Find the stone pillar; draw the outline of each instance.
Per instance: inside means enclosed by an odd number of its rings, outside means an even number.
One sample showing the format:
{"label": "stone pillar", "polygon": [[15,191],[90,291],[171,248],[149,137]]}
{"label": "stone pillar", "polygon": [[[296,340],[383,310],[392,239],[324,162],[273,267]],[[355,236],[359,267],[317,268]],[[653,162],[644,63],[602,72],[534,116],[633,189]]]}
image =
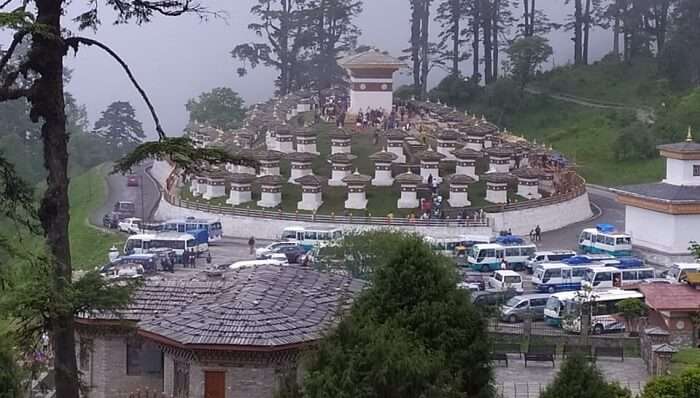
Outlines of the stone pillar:
{"label": "stone pillar", "polygon": [[295,184],[297,179],[309,175],[313,175],[312,166],[312,162],[315,156],[313,154],[302,152],[296,152],[290,153],[287,157],[289,160],[291,165],[289,183]]}
{"label": "stone pillar", "polygon": [[679,351],[673,346],[669,344],[659,344],[657,345],[652,345],[651,349],[652,351],[652,376],[663,376],[667,375],[670,368],[671,360],[674,354]]}
{"label": "stone pillar", "polygon": [[266,146],[268,150],[278,150],[278,145],[276,132],[275,132],[274,128],[271,128],[267,130],[266,135]]}
{"label": "stone pillar", "polygon": [[396,177],[395,181],[399,183],[401,188],[401,195],[397,203],[397,208],[403,209],[410,208],[410,209],[419,207],[419,202],[417,196],[417,186],[421,183],[422,179],[420,176],[414,174],[410,172],[402,174]]}
{"label": "stone pillar", "polygon": [[328,182],[328,185],[333,186],[345,186],[343,179],[351,175],[352,173],[352,161],[356,159],[356,156],[346,153],[337,153],[330,156],[327,160],[331,162],[331,178]]}
{"label": "stone pillar", "polygon": [[260,176],[271,175],[280,175],[280,160],[265,159],[267,160],[259,160],[260,168]]}
{"label": "stone pillar", "polygon": [[226,180],[224,176],[214,175],[209,175],[206,179],[205,191],[202,196],[204,199],[209,200],[214,198],[225,197],[226,195]]}
{"label": "stone pillar", "polygon": [[455,160],[455,156],[453,152],[456,148],[458,135],[456,131],[450,130],[446,130],[437,135],[437,146],[436,151],[441,154],[445,156],[444,159],[449,160]]}
{"label": "stone pillar", "polygon": [[245,174],[237,173],[230,176],[230,189],[229,198],[225,203],[235,206],[245,203],[250,202],[252,198],[251,186],[252,182],[255,178],[255,174]]}
{"label": "stone pillar", "polygon": [[343,130],[337,130],[329,133],[329,137],[331,141],[331,155],[342,153],[351,154],[351,144],[352,140],[350,134]]}
{"label": "stone pillar", "polygon": [[476,181],[480,180],[479,179],[476,173],[476,163],[477,159],[483,157],[483,153],[475,150],[466,147],[453,151],[453,155],[455,156],[456,160],[456,174],[461,175],[466,175],[472,178]]}
{"label": "stone pillar", "polygon": [[196,176],[191,180],[190,190],[193,196],[198,196],[202,195],[205,191],[206,189],[206,185],[207,181],[205,176]]}
{"label": "stone pillar", "polygon": [[268,175],[257,179],[261,187],[261,200],[257,202],[257,206],[265,208],[273,208],[279,206],[282,200],[281,187],[283,183],[282,177],[278,175]]}
{"label": "stone pillar", "polygon": [[439,175],[439,161],[425,161],[421,160],[420,165],[420,175],[423,179],[423,183],[427,183],[430,175],[432,175],[433,181],[441,182],[441,179]]}
{"label": "stone pillar", "polygon": [[293,136],[288,129],[281,129],[276,131],[277,144],[278,142],[276,150],[280,151],[280,152],[288,154],[294,152],[293,141]]}
{"label": "stone pillar", "polygon": [[539,180],[537,176],[531,176],[522,175],[518,177],[518,188],[517,193],[518,195],[528,199],[540,199],[542,194],[539,194]]}
{"label": "stone pillar", "polygon": [[456,174],[449,178],[450,185],[449,190],[449,197],[448,201],[451,207],[466,207],[471,205],[471,203],[468,199],[468,185],[476,181],[471,176]]}
{"label": "stone pillar", "polygon": [[507,183],[503,183],[493,182],[488,181],[486,189],[486,200],[492,203],[503,204],[507,203]]}
{"label": "stone pillar", "polygon": [[465,148],[481,152],[484,148],[484,138],[482,135],[470,134],[472,135],[467,135]]}
{"label": "stone pillar", "polygon": [[554,185],[554,173],[546,171],[545,171],[541,177],[539,181],[539,189],[550,193],[554,193],[555,188]]}
{"label": "stone pillar", "polygon": [[404,151],[404,140],[407,135],[404,131],[400,130],[391,130],[386,133],[386,143],[387,151],[396,155],[396,159],[392,162],[397,163],[406,163],[406,157]]}
{"label": "stone pillar", "polygon": [[489,170],[494,172],[501,173],[506,173],[510,171],[511,166],[510,164],[511,158],[510,154],[503,153],[499,153],[495,151],[491,151],[493,152],[489,152]]}
{"label": "stone pillar", "polygon": [[299,128],[294,133],[296,140],[296,152],[304,152],[311,153],[317,155],[319,154],[317,147],[317,138],[316,134],[313,130],[306,128]]}
{"label": "stone pillar", "polygon": [[360,174],[357,171],[349,176],[344,178],[343,182],[347,184],[348,190],[348,198],[345,202],[344,208],[349,209],[354,209],[361,210],[366,209],[367,204],[366,193],[366,186],[372,177]]}
{"label": "stone pillar", "polygon": [[322,194],[322,187],[320,179],[313,175],[308,175],[298,179],[297,181],[302,187],[302,199],[297,206],[298,210],[315,211],[323,205]]}

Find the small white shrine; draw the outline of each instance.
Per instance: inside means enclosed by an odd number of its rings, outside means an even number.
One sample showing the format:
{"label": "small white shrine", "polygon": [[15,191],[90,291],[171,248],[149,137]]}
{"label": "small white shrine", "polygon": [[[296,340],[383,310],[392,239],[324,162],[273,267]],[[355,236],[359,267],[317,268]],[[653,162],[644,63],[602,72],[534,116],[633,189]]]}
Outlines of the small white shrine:
{"label": "small white shrine", "polygon": [[322,206],[323,202],[322,197],[322,186],[323,182],[322,179],[314,175],[307,175],[296,180],[297,183],[301,185],[302,189],[302,200],[298,203],[297,208],[298,210],[315,211]]}
{"label": "small white shrine", "polygon": [[366,187],[372,177],[360,174],[357,170],[347,177],[343,178],[343,182],[347,185],[348,198],[345,202],[344,207],[347,209],[352,209],[361,210],[366,209],[367,204],[366,193]]}
{"label": "small white shrine", "polygon": [[273,208],[280,205],[282,200],[281,188],[284,181],[282,177],[278,175],[267,175],[257,179],[260,186],[261,198],[257,203],[258,207],[269,208]]}
{"label": "small white shrine", "polygon": [[252,201],[252,191],[251,186],[256,177],[255,175],[251,174],[236,173],[229,176],[230,186],[229,197],[225,203],[235,206]]}
{"label": "small white shrine", "polygon": [[339,65],[347,70],[350,80],[350,105],[347,114],[356,114],[360,111],[375,110],[383,109],[386,113],[391,110],[393,105],[393,74],[405,65],[403,62],[389,55],[378,50],[370,50],[347,56],[338,61]]}
{"label": "small white shrine", "polygon": [[482,175],[482,180],[486,180],[486,200],[492,203],[501,204],[506,204],[508,201],[508,185],[513,179],[513,175],[506,173],[491,173]]}
{"label": "small white shrine", "polygon": [[416,208],[420,205],[417,196],[417,186],[423,182],[422,176],[414,174],[409,170],[409,172],[398,175],[394,180],[400,185],[401,195],[397,202],[397,208],[401,209],[412,208]]}
{"label": "small white shrine", "polygon": [[389,152],[386,150],[369,155],[369,159],[373,161],[375,166],[375,175],[371,183],[374,186],[392,186],[394,182],[394,179],[392,175],[392,163],[397,158],[396,154]]}
{"label": "small white shrine", "polygon": [[449,179],[449,197],[448,201],[451,207],[466,207],[472,205],[468,198],[468,185],[476,182],[475,179],[470,176],[461,174],[454,174]]}

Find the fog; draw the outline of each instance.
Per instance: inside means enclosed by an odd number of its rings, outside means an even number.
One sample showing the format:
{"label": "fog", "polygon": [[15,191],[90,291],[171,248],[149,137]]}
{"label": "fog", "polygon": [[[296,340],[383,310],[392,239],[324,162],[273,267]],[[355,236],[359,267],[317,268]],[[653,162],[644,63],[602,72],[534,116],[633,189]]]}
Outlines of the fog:
{"label": "fog", "polygon": [[[117,52],[128,64],[139,81],[148,93],[158,112],[167,134],[179,135],[187,122],[188,116],[184,106],[188,99],[217,86],[228,86],[239,92],[248,105],[271,97],[276,71],[261,67],[251,71],[244,77],[238,77],[235,70],[241,64],[229,55],[235,44],[256,39],[246,26],[253,20],[248,13],[250,6],[258,0],[204,0],[210,10],[222,10],[228,14],[227,18],[202,21],[197,16],[156,17],[152,23],[141,25],[112,25],[109,10],[101,9],[103,23],[95,35],[91,30],[76,34],[96,37]],[[144,104],[116,62],[97,48],[81,47],[76,57],[69,55],[67,65],[75,70],[68,88],[87,109],[92,123],[110,102],[127,99],[134,105],[146,131],[153,137],[153,125]],[[356,20],[363,33],[358,42],[385,50],[396,56],[408,45],[410,11],[407,0],[364,0],[364,11]],[[563,31],[551,34],[549,38],[554,51],[554,56],[549,66],[567,64],[573,57],[572,33]],[[594,31],[591,38],[591,59],[596,60],[610,50],[612,38],[610,32]],[[563,1],[549,1],[545,11],[553,21],[563,22],[572,7],[563,5]],[[72,2],[66,19],[74,17],[85,6],[83,2]],[[436,69],[431,75],[431,84],[435,84],[445,73]],[[471,60],[464,64],[463,73],[471,74]],[[404,73],[396,79],[406,83],[409,77]],[[431,27],[433,36],[437,33],[438,26],[435,22]]]}

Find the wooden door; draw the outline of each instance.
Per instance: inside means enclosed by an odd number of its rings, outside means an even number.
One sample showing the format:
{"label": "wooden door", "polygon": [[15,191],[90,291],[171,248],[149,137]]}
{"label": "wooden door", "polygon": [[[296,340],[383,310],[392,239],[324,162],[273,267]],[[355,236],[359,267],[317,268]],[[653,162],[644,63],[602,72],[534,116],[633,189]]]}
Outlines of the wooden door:
{"label": "wooden door", "polygon": [[205,371],[205,394],[204,398],[225,398],[225,372],[217,371]]}

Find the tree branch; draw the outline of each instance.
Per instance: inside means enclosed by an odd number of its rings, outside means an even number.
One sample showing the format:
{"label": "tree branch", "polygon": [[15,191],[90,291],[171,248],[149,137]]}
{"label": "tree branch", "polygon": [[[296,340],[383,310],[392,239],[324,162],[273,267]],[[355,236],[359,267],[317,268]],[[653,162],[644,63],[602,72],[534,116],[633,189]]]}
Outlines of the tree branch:
{"label": "tree branch", "polygon": [[[20,30],[13,35],[13,40],[7,50],[3,56],[0,60],[0,72],[1,74],[7,64],[11,58],[16,48],[21,42],[28,31],[24,30]],[[12,0],[7,0],[10,1]]]}
{"label": "tree branch", "polygon": [[4,87],[0,88],[0,102],[9,100],[13,100],[21,98],[29,98],[32,94],[33,90],[28,88],[21,88],[15,89]]}
{"label": "tree branch", "polygon": [[156,131],[159,137],[159,140],[163,140],[167,137],[161,125],[155,109],[146,93],[136,80],[127,64],[112,50],[109,47],[102,43],[93,39],[78,36],[67,38],[65,41],[66,46],[72,48],[77,52],[79,44],[83,44],[89,46],[95,45],[105,51],[117,61],[122,67],[132,83],[135,87],[148,107],[154,122]]}
{"label": "tree branch", "polygon": [[0,9],[3,9],[4,8],[12,2],[14,0],[8,0],[4,1],[1,5],[0,3]]}

